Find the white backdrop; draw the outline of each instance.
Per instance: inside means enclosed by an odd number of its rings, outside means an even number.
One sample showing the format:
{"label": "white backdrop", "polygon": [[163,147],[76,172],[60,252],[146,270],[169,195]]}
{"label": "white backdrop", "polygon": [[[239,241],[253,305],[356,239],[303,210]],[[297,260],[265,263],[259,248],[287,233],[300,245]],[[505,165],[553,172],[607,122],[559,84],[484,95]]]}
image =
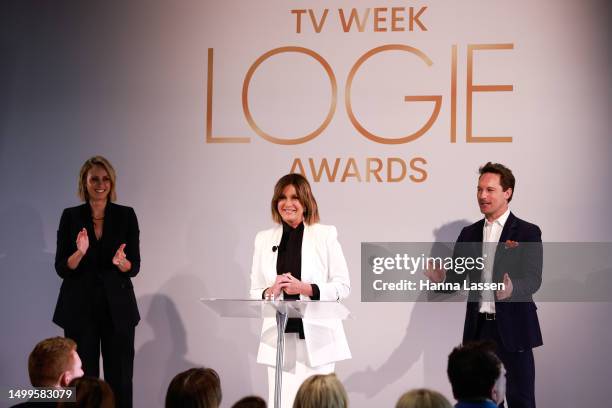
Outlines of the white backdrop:
{"label": "white backdrop", "polygon": [[[508,165],[518,178],[512,209],[519,217],[541,225],[544,241],[612,241],[609,195],[611,106],[609,6],[603,1],[432,1],[412,3],[363,1],[215,2],[138,0],[127,2],[4,2],[2,6],[2,44],[7,56],[0,66],[0,269],[2,276],[2,344],[0,385],[27,384],[26,356],[38,340],[62,332],[50,322],[60,282],[53,269],[56,231],[62,208],[76,204],[76,179],[81,162],[97,153],[109,158],[118,172],[118,202],[135,207],[141,226],[142,270],[134,282],[142,317],[136,333],[135,400],[138,407],[160,406],[171,376],[193,365],[213,366],[221,374],[225,407],[247,394],[267,395],[266,370],[255,362],[260,327],[257,321],[219,319],[197,302],[200,297],[247,297],[254,233],[271,225],[269,206],[274,182],[300,158],[311,181],[310,162],[341,160],[336,180],[313,182],[323,224],[336,224],[351,273],[353,295],[345,302],[357,318],[345,324],[354,359],[336,365],[354,407],[392,406],[404,390],[425,385],[452,397],[445,372],[447,354],[461,339],[464,304],[360,303],[360,242],[365,241],[454,241],[461,227],[480,218],[474,196],[478,166],[491,159]],[[245,75],[254,62],[267,51],[286,46],[304,47],[319,54],[329,65],[337,83],[336,108],[328,126],[310,142],[291,145],[274,144],[259,136],[245,118],[242,101]],[[610,374],[611,308],[609,303],[539,304],[545,346],[535,350],[539,406],[605,405]],[[255,123],[267,133],[286,139],[304,136],[322,124],[333,96],[327,74],[319,62],[303,53],[283,53],[268,58],[253,72],[247,99]],[[440,116],[420,138],[404,144],[381,144],[365,138],[350,122],[345,101],[347,77],[357,60],[369,50],[394,43],[417,48],[433,62],[430,67],[412,52],[386,51],[367,60],[355,74],[350,98],[355,116],[370,132],[390,138],[413,133],[423,126],[433,109],[433,102],[403,102],[406,95],[441,95]],[[474,51],[473,84],[512,85],[512,92],[475,92],[472,119],[474,136],[511,136],[511,143],[466,143],[467,44],[512,44],[512,49]],[[428,175],[421,183],[424,173],[409,169],[403,181],[387,182],[388,167],[382,167],[383,183],[366,179],[367,167],[394,157],[391,177],[399,176],[399,158],[408,164],[417,156],[426,160],[416,165]],[[412,31],[391,31],[391,7],[426,7]],[[337,9],[349,11],[372,9],[363,31],[343,32]],[[207,91],[213,84],[211,137],[247,138],[249,143],[207,143]],[[453,45],[457,46],[456,142],[451,144]],[[312,10],[317,22],[327,7],[329,11],[320,33],[315,33],[307,11],[302,14],[301,33],[296,33],[296,10]],[[409,28],[406,9],[397,11],[397,27]],[[208,82],[209,48],[214,53],[213,80]],[[374,31],[374,8],[388,8],[378,11],[380,31]]]}

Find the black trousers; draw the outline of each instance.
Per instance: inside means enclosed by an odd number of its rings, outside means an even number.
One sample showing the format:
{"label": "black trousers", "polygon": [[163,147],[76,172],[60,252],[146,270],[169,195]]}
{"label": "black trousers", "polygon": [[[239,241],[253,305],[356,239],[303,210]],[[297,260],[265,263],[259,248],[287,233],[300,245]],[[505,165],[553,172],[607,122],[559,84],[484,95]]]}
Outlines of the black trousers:
{"label": "black trousers", "polygon": [[509,408],[535,408],[535,366],[532,348],[516,352],[510,352],[504,348],[497,326],[497,320],[487,320],[480,314],[478,322],[478,340],[488,340],[493,341],[496,345],[496,353],[506,368],[506,397]]}
{"label": "black trousers", "polygon": [[77,344],[77,351],[82,362],[85,376],[100,377],[100,352],[102,353],[104,378],[114,392],[116,407],[121,408],[132,408],[132,387],[134,352],[134,345],[135,327],[118,330],[113,323],[109,312],[109,308],[103,290],[98,290],[94,302],[94,310],[91,322],[85,327],[65,329],[65,336],[74,340]]}

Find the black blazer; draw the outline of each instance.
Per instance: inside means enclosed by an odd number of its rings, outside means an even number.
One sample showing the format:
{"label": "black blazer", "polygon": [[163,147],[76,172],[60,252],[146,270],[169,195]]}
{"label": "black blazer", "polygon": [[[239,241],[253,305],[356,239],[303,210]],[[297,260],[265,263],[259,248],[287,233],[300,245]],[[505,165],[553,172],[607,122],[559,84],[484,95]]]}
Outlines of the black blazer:
{"label": "black blazer", "polygon": [[[510,213],[502,231],[495,255],[493,271],[493,282],[503,282],[503,274],[508,273],[513,284],[513,291],[511,299],[503,301],[496,300],[495,307],[499,333],[505,349],[509,351],[518,351],[540,346],[543,342],[535,305],[531,296],[540,288],[542,277],[542,258],[541,231],[538,226],[522,220]],[[462,229],[458,238],[454,256],[468,256],[477,257],[482,255],[482,248],[484,219]],[[471,291],[468,299],[464,329],[463,342],[476,340],[479,308],[479,292]],[[458,274],[451,270],[447,275],[447,281],[456,282],[469,278],[470,282],[480,282],[482,269],[475,269],[468,274]],[[508,240],[517,242],[519,246],[513,247],[504,245]]]}
{"label": "black blazer", "polygon": [[[86,203],[79,206],[65,209],[62,214],[57,235],[57,248],[55,260],[55,268],[58,274],[63,280],[53,318],[53,322],[65,329],[78,329],[92,324],[91,319],[93,315],[93,301],[96,288],[102,287],[106,296],[113,325],[118,329],[133,327],[139,322],[140,317],[131,280],[140,271],[139,229],[136,214],[132,208],[108,202],[105,209],[103,233],[100,242],[96,240],[90,204]],[[89,248],[76,270],[72,270],[67,267],[67,260],[76,250],[76,236],[83,227],[87,229],[89,240]],[[130,271],[123,273],[111,261],[122,242],[126,244],[124,251],[132,266]]]}

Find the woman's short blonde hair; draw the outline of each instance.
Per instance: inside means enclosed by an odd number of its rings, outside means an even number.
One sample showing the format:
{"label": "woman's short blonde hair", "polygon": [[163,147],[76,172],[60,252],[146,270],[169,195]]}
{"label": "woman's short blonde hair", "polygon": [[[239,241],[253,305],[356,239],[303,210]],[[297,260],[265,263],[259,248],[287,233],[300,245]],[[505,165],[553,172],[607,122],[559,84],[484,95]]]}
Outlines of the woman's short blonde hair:
{"label": "woman's short blonde hair", "polygon": [[105,169],[111,181],[111,188],[109,194],[110,201],[116,201],[116,174],[114,168],[107,159],[101,156],[95,156],[85,161],[80,170],[78,184],[78,197],[83,201],[89,201],[89,196],[86,185],[88,172],[95,166],[99,166]]}
{"label": "woman's short blonde hair", "polygon": [[337,378],[334,373],[326,375],[314,375],[305,380],[300,387],[297,393],[294,401],[293,408],[348,408],[348,399],[346,391],[341,382]]}
{"label": "woman's short blonde hair", "polygon": [[280,178],[275,185],[274,192],[271,202],[271,207],[272,219],[279,224],[282,222],[282,218],[278,210],[278,204],[283,194],[284,189],[289,185],[293,185],[296,191],[300,203],[304,209],[304,221],[308,226],[319,222],[320,216],[319,218],[318,206],[308,181],[304,176],[296,173],[291,173]]}
{"label": "woman's short blonde hair", "polygon": [[452,406],[448,400],[441,394],[435,391],[427,389],[416,389],[405,393],[401,396],[396,405],[396,408],[452,408]]}

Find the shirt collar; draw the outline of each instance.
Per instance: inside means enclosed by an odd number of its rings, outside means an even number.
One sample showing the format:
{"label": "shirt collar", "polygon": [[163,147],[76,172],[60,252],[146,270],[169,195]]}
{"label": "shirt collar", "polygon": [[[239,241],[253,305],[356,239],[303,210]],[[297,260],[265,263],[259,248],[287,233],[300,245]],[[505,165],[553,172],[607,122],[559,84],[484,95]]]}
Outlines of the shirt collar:
{"label": "shirt collar", "polygon": [[491,222],[489,222],[485,217],[485,227],[490,226],[488,225],[496,224],[502,227],[503,228],[510,214],[510,208],[508,207],[506,211],[499,217],[495,220]]}

